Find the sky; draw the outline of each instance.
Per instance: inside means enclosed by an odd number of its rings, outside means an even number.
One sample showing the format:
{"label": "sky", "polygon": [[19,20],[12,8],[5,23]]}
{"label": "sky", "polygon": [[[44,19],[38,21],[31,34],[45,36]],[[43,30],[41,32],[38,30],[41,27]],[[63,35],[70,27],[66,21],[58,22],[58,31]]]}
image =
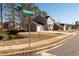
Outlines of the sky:
{"label": "sky", "polygon": [[77,3],[37,3],[36,5],[42,10],[46,11],[50,17],[51,16],[56,22],[60,22],[68,24],[74,24],[76,22],[74,21],[79,21],[79,4]]}

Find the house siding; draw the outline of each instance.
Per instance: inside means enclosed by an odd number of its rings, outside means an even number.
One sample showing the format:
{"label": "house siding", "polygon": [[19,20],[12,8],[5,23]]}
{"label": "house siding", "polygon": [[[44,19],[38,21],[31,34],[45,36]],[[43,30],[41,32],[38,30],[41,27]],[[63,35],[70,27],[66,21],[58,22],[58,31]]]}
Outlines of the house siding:
{"label": "house siding", "polygon": [[47,26],[46,24],[47,29],[45,30],[52,31],[54,28],[54,19],[53,21],[51,17],[50,16],[47,20]]}
{"label": "house siding", "polygon": [[44,26],[42,25],[37,25],[37,32],[44,31]]}
{"label": "house siding", "polygon": [[[31,23],[30,28],[31,33],[32,32],[36,31],[36,26],[38,26],[33,23]],[[29,25],[27,25],[27,31],[29,31]]]}

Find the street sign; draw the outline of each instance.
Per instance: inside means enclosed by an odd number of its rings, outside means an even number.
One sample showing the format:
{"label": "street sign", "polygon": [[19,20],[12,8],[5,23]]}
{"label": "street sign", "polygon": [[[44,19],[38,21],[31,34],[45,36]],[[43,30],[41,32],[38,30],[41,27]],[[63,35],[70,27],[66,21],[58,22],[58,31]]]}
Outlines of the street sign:
{"label": "street sign", "polygon": [[30,25],[31,21],[30,23],[31,17],[32,15],[33,17],[34,13],[31,9],[25,8],[27,9],[23,8],[22,10],[23,14],[24,14],[29,17],[28,21],[29,19],[29,27],[28,25],[29,29],[29,48],[31,48],[31,39],[30,28],[31,26]]}
{"label": "street sign", "polygon": [[29,9],[23,9],[22,11],[25,15],[30,16],[31,16],[35,13],[31,10]]}

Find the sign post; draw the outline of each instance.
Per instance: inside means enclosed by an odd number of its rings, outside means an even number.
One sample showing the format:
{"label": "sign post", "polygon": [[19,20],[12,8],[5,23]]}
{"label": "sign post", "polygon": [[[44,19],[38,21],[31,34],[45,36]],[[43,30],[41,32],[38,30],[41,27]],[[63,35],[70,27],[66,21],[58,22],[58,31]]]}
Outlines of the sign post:
{"label": "sign post", "polygon": [[32,10],[28,9],[23,9],[22,12],[27,16],[28,16],[29,23],[28,21],[28,23],[29,27],[28,25],[29,29],[29,50],[31,47],[31,36],[30,29],[31,31],[30,26],[31,15],[32,16],[34,14]]}

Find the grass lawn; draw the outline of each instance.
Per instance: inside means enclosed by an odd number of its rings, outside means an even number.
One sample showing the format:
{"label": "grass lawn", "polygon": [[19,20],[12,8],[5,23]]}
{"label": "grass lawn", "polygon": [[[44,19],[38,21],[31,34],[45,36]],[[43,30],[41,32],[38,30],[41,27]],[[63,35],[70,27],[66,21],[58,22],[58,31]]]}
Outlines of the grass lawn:
{"label": "grass lawn", "polygon": [[64,32],[71,33],[75,32],[77,30],[66,30],[64,31],[60,30],[60,32]]}
{"label": "grass lawn", "polygon": [[[49,33],[45,32],[47,33],[43,32],[45,33],[41,32],[40,33],[38,32],[31,32],[31,42],[36,42],[37,41],[49,39],[57,36],[58,36],[63,34],[57,33]],[[29,38],[27,37],[29,37],[29,33],[27,32],[22,32],[18,34],[25,36],[25,38],[19,39],[15,39],[7,41],[0,41],[0,46],[5,46],[12,45],[25,44],[29,42]]]}

